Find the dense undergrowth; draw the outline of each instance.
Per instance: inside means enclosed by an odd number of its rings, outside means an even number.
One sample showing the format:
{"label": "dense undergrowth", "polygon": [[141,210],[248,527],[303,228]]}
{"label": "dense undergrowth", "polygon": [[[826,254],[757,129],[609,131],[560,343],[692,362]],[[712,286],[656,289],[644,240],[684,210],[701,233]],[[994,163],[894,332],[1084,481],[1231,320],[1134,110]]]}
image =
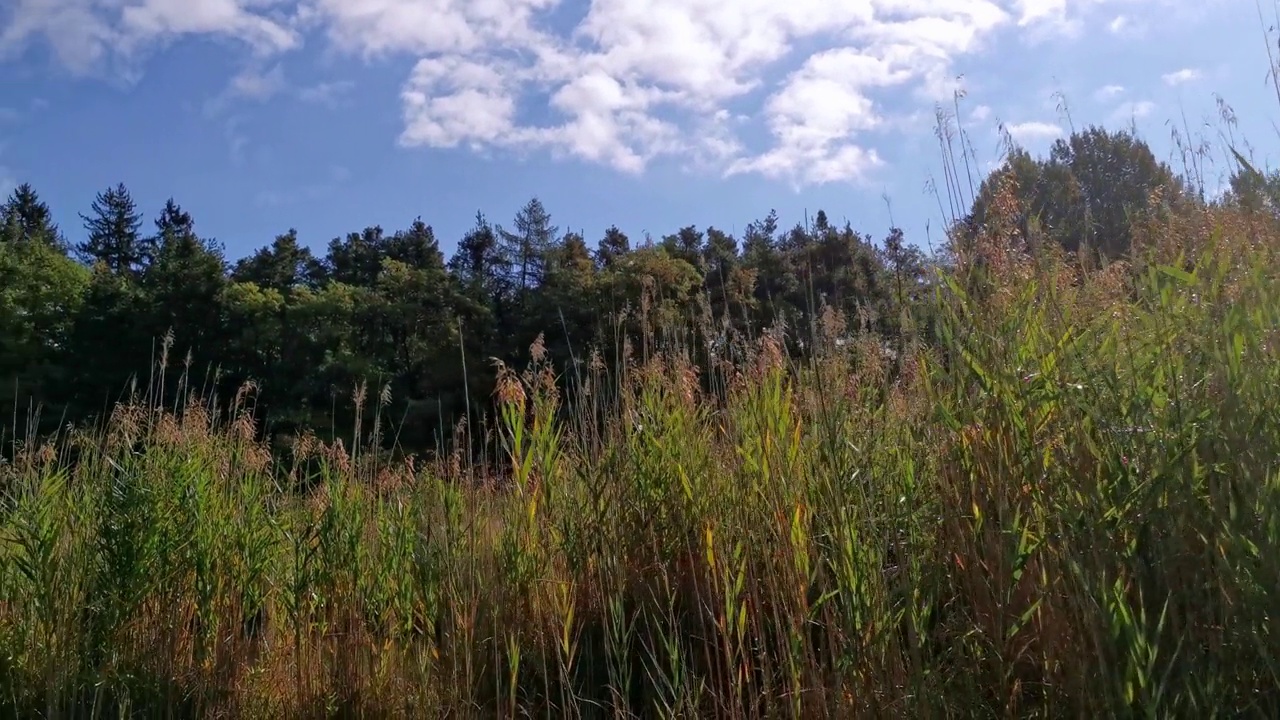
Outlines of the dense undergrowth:
{"label": "dense undergrowth", "polygon": [[389,427],[355,428],[349,450],[300,438],[290,453],[272,457],[256,439],[246,401],[227,417],[195,399],[176,409],[139,401],[118,407],[105,427],[26,447],[0,473],[0,712],[6,716],[805,717],[1280,716],[1280,434],[1277,257],[1280,235],[1271,223],[1236,212],[1209,209],[1147,222],[1136,230],[1141,261],[1092,270],[1023,250],[1024,239],[993,226],[936,294],[939,344],[887,348],[873,336],[844,335],[845,320],[829,312],[801,359],[785,351],[786,334],[770,334],[751,345],[747,359],[697,371],[677,347],[638,358],[616,373],[593,364],[563,395],[536,346],[527,372],[500,374],[493,444],[506,458],[496,476],[460,455],[415,463],[360,451]]}

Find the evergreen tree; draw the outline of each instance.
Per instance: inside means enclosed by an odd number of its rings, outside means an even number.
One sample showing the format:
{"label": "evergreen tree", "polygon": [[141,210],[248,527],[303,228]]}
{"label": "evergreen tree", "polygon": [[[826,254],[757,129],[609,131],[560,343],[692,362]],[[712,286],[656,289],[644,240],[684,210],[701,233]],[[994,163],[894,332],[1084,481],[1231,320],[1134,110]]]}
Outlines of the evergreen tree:
{"label": "evergreen tree", "polygon": [[477,212],[474,226],[460,241],[447,267],[457,290],[454,303],[461,332],[462,356],[465,360],[466,390],[472,407],[463,409],[463,414],[470,410],[473,417],[481,417],[486,407],[484,399],[491,390],[494,371],[490,358],[507,356],[513,349],[510,344],[502,342],[499,338],[508,338],[516,320],[512,307],[511,260],[506,254],[495,230],[482,213]]}
{"label": "evergreen tree", "polygon": [[361,348],[363,354],[378,359],[387,376],[378,380],[392,384],[393,411],[405,420],[399,429],[401,440],[419,446],[431,444],[440,419],[463,411],[462,375],[459,362],[454,289],[433,232],[419,218],[407,230],[398,232],[387,239],[388,257],[384,260],[371,300],[357,309],[357,323],[378,329],[373,346]]}
{"label": "evergreen tree", "polygon": [[54,246],[62,247],[64,243],[57,226],[53,221],[49,207],[39,199],[38,195],[30,184],[24,183],[14,189],[5,203],[0,206],[0,242],[39,242]]}
{"label": "evergreen tree", "polygon": [[286,296],[296,288],[314,285],[323,276],[323,268],[310,249],[300,244],[296,230],[291,228],[287,233],[277,236],[269,247],[259,249],[252,255],[237,262],[232,275],[233,279],[240,282],[251,282],[262,288],[275,290]]}
{"label": "evergreen tree", "polygon": [[[196,233],[193,218],[170,197],[154,223],[157,232],[146,243],[155,249],[154,259],[143,272],[142,281],[151,309],[149,326],[145,329],[155,337],[163,337],[165,333],[173,332],[180,350],[211,350],[205,346],[208,340],[218,335],[220,312],[218,300],[226,280],[226,268],[221,248],[215,243],[201,239]],[[210,355],[206,358],[210,363],[218,360]]]}
{"label": "evergreen tree", "polygon": [[354,232],[350,233],[344,238],[335,238],[330,243],[324,265],[327,271],[327,279],[345,284],[362,287],[372,287],[376,281],[387,251],[388,241],[381,226],[371,226],[358,233]]}
{"label": "evergreen tree", "polygon": [[701,257],[704,239],[704,234],[691,225],[683,228],[673,235],[663,236],[662,245],[670,255],[685,261],[694,267],[699,267],[701,263]]}
{"label": "evergreen tree", "polygon": [[605,235],[599,242],[595,257],[598,267],[605,269],[611,268],[624,256],[631,250],[629,237],[614,225],[606,230]]}
{"label": "evergreen tree", "polygon": [[407,230],[396,233],[385,242],[385,255],[389,258],[405,264],[412,268],[434,271],[438,268],[441,273],[445,271],[444,261],[433,229],[418,217]]}
{"label": "evergreen tree", "polygon": [[701,259],[704,270],[704,290],[707,296],[713,320],[719,323],[741,320],[752,295],[752,283],[743,274],[739,257],[737,239],[712,226],[707,231]]}
{"label": "evergreen tree", "polygon": [[114,273],[121,276],[137,276],[153,256],[153,245],[141,236],[142,217],[125,185],[121,183],[97,194],[92,204],[92,215],[81,215],[88,234],[87,240],[77,246],[80,257],[89,264],[101,262]]}
{"label": "evergreen tree", "polygon": [[508,319],[507,312],[514,289],[510,283],[513,263],[499,240],[498,234],[482,213],[476,213],[476,226],[463,237],[448,264],[448,269],[459,285],[463,295],[489,311],[494,321],[502,322]]}
{"label": "evergreen tree", "polygon": [[558,234],[558,228],[551,224],[551,217],[539,199],[535,197],[528,201],[514,217],[514,233],[499,229],[499,233],[507,255],[512,259],[515,275],[513,281],[521,303],[525,303],[525,297],[529,290],[538,286],[545,276],[545,261],[547,253]]}
{"label": "evergreen tree", "polygon": [[569,364],[582,359],[589,343],[594,339],[596,319],[599,315],[597,296],[597,271],[586,243],[580,233],[569,232],[550,250],[547,260],[547,275],[539,294],[539,306],[530,323],[532,331],[543,332],[553,362],[567,368]]}
{"label": "evergreen tree", "polygon": [[743,244],[743,264],[755,273],[755,290],[754,295],[756,310],[755,322],[761,327],[768,327],[786,319],[788,314],[788,294],[790,284],[783,254],[777,239],[778,218],[776,212],[771,210],[764,220],[750,223],[745,230]]}

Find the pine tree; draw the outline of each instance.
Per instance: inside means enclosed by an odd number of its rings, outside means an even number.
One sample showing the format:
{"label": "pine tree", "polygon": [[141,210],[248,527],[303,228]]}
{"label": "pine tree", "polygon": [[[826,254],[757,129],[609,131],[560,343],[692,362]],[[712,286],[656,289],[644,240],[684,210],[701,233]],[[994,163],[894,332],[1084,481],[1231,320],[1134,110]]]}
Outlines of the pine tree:
{"label": "pine tree", "polygon": [[386,243],[385,253],[388,258],[401,262],[414,269],[428,269],[434,272],[437,267],[443,271],[444,260],[432,227],[428,225],[419,217],[414,220],[409,229],[395,233]]}
{"label": "pine tree", "polygon": [[48,205],[41,201],[38,195],[29,183],[23,183],[13,191],[6,202],[0,206],[0,242],[41,242],[54,246],[63,247],[63,241]]}
{"label": "pine tree", "polygon": [[511,290],[507,283],[512,271],[512,261],[499,241],[498,235],[482,213],[477,212],[475,227],[463,237],[448,264],[449,271],[457,280],[466,294],[487,304],[501,302],[507,298]]}
{"label": "pine tree", "polygon": [[328,268],[328,279],[357,287],[371,287],[375,284],[386,254],[389,239],[385,235],[382,227],[376,225],[365,228],[362,232],[351,232],[344,238],[335,238],[330,243],[324,265]]}
{"label": "pine tree", "polygon": [[194,228],[194,222],[190,214],[185,211],[170,197],[154,223],[156,230],[156,234],[150,241],[151,246],[158,248],[177,240],[188,240],[195,237]]}
{"label": "pine tree", "polygon": [[606,230],[605,235],[599,242],[595,257],[598,267],[605,269],[612,269],[619,260],[631,250],[629,237],[614,225]]}
{"label": "pine tree", "polygon": [[225,264],[221,250],[215,243],[200,238],[196,233],[192,217],[170,198],[154,222],[156,234],[146,240],[146,246],[153,249],[153,261],[146,267],[142,276],[142,283],[150,309],[148,326],[142,329],[155,339],[172,330],[183,350],[191,350],[204,345],[206,340],[218,332],[220,313],[217,300],[226,281]]}
{"label": "pine tree", "polygon": [[142,217],[125,185],[121,183],[98,194],[93,202],[91,217],[80,214],[88,234],[88,239],[76,247],[80,256],[88,264],[103,262],[114,274],[136,276],[152,258],[153,250],[149,242],[145,241],[140,234]]}
{"label": "pine tree", "polygon": [[296,230],[291,228],[287,233],[277,236],[269,247],[258,249],[252,256],[242,259],[236,263],[232,278],[240,282],[251,282],[265,289],[274,289],[287,296],[296,288],[314,284],[322,275],[322,268],[310,249],[300,244]]}
{"label": "pine tree", "polygon": [[522,302],[527,292],[541,283],[545,276],[545,262],[547,253],[558,234],[558,227],[551,224],[551,217],[539,199],[534,197],[516,214],[514,221],[515,232],[499,231],[509,257],[513,260],[517,274],[514,283]]}
{"label": "pine tree", "polygon": [[755,272],[756,279],[754,296],[757,310],[756,322],[762,327],[768,327],[786,318],[789,286],[785,261],[777,238],[778,220],[776,211],[771,210],[764,220],[750,223],[745,230],[743,245],[743,265]]}
{"label": "pine tree", "polygon": [[704,235],[695,226],[691,225],[683,228],[673,235],[664,236],[661,244],[671,255],[685,261],[694,267],[701,267],[701,254],[703,249]]}
{"label": "pine tree", "polygon": [[732,303],[740,304],[747,298],[735,296],[733,285],[739,264],[738,251],[738,244],[735,238],[716,228],[712,227],[706,231],[706,242],[702,251],[702,265],[704,269],[704,290],[710,303],[711,316],[718,322],[724,321],[730,317]]}

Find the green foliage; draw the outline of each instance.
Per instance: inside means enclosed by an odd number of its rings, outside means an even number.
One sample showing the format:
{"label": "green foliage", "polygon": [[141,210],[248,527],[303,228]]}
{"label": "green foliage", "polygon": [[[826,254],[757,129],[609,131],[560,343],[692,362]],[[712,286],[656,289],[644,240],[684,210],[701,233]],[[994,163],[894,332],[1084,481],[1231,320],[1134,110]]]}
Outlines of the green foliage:
{"label": "green foliage", "polygon": [[1112,131],[1093,126],[1055,141],[1047,158],[1036,159],[1023,149],[1014,146],[1002,167],[983,183],[965,224],[971,234],[1000,214],[991,207],[1001,178],[1011,175],[1017,186],[1017,195],[1024,208],[1022,216],[1014,219],[1028,237],[1034,225],[1071,253],[1082,249],[1112,260],[1129,253],[1135,222],[1152,209],[1153,193],[1162,192],[1160,202],[1176,204],[1186,199],[1185,183],[1153,155],[1146,143],[1128,131]]}
{"label": "green foliage", "polygon": [[149,305],[147,337],[161,337],[171,334],[175,342],[207,363],[214,359],[213,344],[220,341],[220,310],[217,304],[226,280],[226,269],[221,250],[216,245],[197,236],[191,216],[170,199],[155,222],[156,236],[148,242],[155,248],[153,260],[147,267],[139,280]]}
{"label": "green foliage", "polygon": [[72,370],[66,354],[79,310],[89,283],[89,273],[71,260],[57,247],[43,242],[0,242],[0,376],[10,381],[7,387],[0,388],[0,403],[10,408],[18,398],[13,395],[14,383],[22,388],[27,397],[46,399],[70,380],[66,374]]}
{"label": "green foliage", "polygon": [[1280,171],[1275,170],[1267,171],[1258,169],[1236,150],[1232,149],[1238,165],[1237,169],[1229,179],[1228,201],[1253,212],[1264,213],[1272,218],[1280,218]]}

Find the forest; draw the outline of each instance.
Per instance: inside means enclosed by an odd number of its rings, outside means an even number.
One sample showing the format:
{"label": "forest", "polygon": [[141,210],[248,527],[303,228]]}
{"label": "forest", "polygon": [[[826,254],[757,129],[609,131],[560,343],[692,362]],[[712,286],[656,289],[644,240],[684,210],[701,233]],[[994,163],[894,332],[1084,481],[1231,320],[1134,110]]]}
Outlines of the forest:
{"label": "forest", "polygon": [[[396,423],[399,448],[416,453],[438,450],[458,422],[490,412],[496,360],[518,364],[539,335],[554,366],[567,372],[587,366],[593,356],[615,365],[627,348],[641,350],[645,340],[728,347],[771,328],[786,327],[791,350],[804,345],[826,307],[892,343],[929,333],[929,319],[919,314],[935,268],[948,266],[948,252],[927,254],[893,228],[879,239],[847,224],[837,228],[820,209],[809,223],[782,229],[775,212],[747,224],[740,239],[716,228],[684,227],[660,238],[632,239],[613,226],[592,243],[577,232],[562,232],[536,197],[519,210],[508,228],[477,212],[475,224],[446,260],[431,226],[420,218],[393,232],[376,225],[332,239],[320,256],[290,229],[247,257],[229,260],[215,240],[200,237],[195,219],[171,198],[148,223],[124,184],[104,189],[81,216],[84,228],[58,228],[34,187],[18,186],[0,209],[3,344],[0,348],[0,406],[39,423],[19,423],[18,435],[91,419],[145,385],[161,354],[200,392],[228,398],[249,381],[265,432],[281,436],[351,427],[357,386],[391,396],[384,410]],[[1087,242],[1101,258],[1119,258],[1127,251],[1126,208],[1146,208],[1147,194],[1159,186],[1182,188],[1173,172],[1132,135],[1093,128],[1062,142],[1042,164],[1020,153],[1009,161],[1025,183],[1028,207],[1070,252]],[[982,224],[990,182],[957,223]]]}
{"label": "forest", "polygon": [[809,228],[780,229],[775,213],[748,225],[741,241],[716,228],[686,227],[662,238],[634,242],[614,226],[591,248],[577,232],[561,233],[536,197],[518,211],[509,229],[480,215],[447,262],[431,227],[420,219],[390,233],[377,225],[330,240],[323,256],[313,253],[291,229],[251,255],[231,262],[215,242],[199,236],[194,219],[171,199],[148,224],[123,184],[101,191],[84,217],[83,241],[69,241],[30,185],[19,186],[0,211],[4,229],[5,326],[3,407],[39,411],[43,429],[88,418],[127,396],[164,353],[195,387],[228,397],[246,382],[253,383],[260,417],[273,435],[351,426],[357,385],[389,393],[388,415],[397,419],[399,448],[419,453],[438,449],[443,435],[469,413],[478,418],[491,408],[496,358],[515,363],[539,335],[558,368],[581,368],[595,356],[617,361],[623,340],[638,348],[641,339],[682,327],[725,343],[781,322],[804,328],[828,305],[857,315],[888,336],[894,334],[925,278],[926,258],[894,231],[881,247],[849,226],[835,228],[820,211]]}
{"label": "forest", "polygon": [[690,225],[658,238],[562,231],[535,197],[506,226],[480,214],[448,259],[426,220],[389,231],[377,225],[333,238],[321,254],[291,230],[246,257],[229,258],[174,198],[147,219],[123,183],[100,191],[74,228],[57,226],[35,187],[19,184],[0,209],[0,603],[0,712],[27,717],[987,717],[1280,715],[1280,469],[1280,415],[1271,399],[1280,380],[1280,173],[1256,169],[1241,153],[1223,193],[1159,160],[1135,133],[1090,126],[1057,141],[1043,158],[1013,147],[1002,165],[971,188],[948,153],[938,205],[951,208],[946,244],[927,252],[893,228],[879,236],[817,214],[787,229],[771,211],[734,234]]}

